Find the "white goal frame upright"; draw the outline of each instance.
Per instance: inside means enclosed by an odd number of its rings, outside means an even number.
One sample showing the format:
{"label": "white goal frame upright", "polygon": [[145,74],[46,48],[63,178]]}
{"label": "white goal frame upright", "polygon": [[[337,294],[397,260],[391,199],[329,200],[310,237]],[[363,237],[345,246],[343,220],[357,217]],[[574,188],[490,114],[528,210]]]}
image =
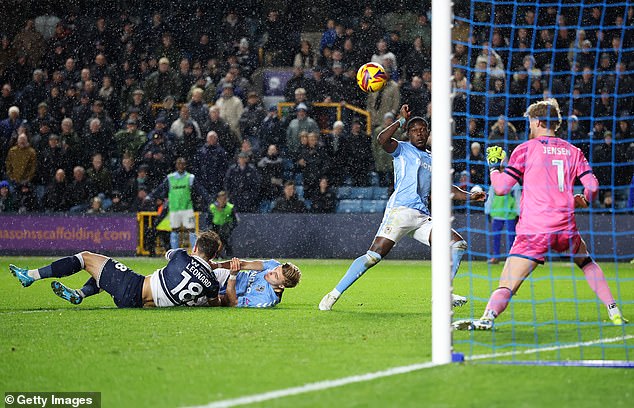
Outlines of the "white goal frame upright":
{"label": "white goal frame upright", "polygon": [[432,363],[438,365],[452,362],[451,295],[450,270],[451,260],[450,249],[452,214],[451,180],[452,176],[451,161],[452,98],[451,79],[451,52],[452,2],[447,0],[432,0],[432,107],[435,117],[432,121],[433,152],[432,157],[432,196],[433,202],[431,262],[432,266]]}

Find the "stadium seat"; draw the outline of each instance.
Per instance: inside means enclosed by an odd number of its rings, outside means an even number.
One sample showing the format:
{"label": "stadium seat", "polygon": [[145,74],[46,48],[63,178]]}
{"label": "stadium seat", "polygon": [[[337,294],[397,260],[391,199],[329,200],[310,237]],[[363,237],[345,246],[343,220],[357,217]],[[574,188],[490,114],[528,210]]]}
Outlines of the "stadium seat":
{"label": "stadium seat", "polygon": [[374,200],[387,200],[389,196],[387,187],[373,187],[373,191],[372,198]]}
{"label": "stadium seat", "polygon": [[296,187],[302,185],[303,185],[303,174],[299,172],[297,173],[295,173],[294,178],[295,185]]}
{"label": "stadium seat", "polygon": [[363,213],[362,204],[361,200],[356,200],[344,199],[345,200],[340,200],[337,206],[336,213]]}
{"label": "stadium seat", "polygon": [[304,189],[303,185],[296,185],[295,187],[296,193],[299,198],[303,198],[304,196]]}
{"label": "stadium seat", "polygon": [[370,181],[370,185],[373,186],[378,186],[379,184],[380,179],[378,173],[373,171],[369,173]]}
{"label": "stadium seat", "polygon": [[362,209],[364,213],[380,213],[384,211],[388,202],[385,200],[362,200]]}
{"label": "stadium seat", "polygon": [[341,200],[346,199],[350,199],[351,197],[352,187],[342,186],[337,189],[337,198]]}
{"label": "stadium seat", "polygon": [[259,208],[259,212],[262,213],[270,213],[272,209],[274,202],[271,200],[263,200],[260,204]]}
{"label": "stadium seat", "polygon": [[373,198],[373,187],[353,187],[351,193],[351,198],[361,199],[365,200],[369,200]]}

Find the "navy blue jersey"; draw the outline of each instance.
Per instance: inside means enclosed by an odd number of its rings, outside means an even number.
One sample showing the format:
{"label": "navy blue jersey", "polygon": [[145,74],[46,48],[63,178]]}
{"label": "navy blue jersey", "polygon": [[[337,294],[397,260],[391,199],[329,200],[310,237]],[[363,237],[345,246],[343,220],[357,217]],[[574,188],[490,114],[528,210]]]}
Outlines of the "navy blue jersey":
{"label": "navy blue jersey", "polygon": [[158,270],[151,277],[151,287],[155,305],[159,307],[165,307],[183,305],[194,305],[198,299],[203,297],[211,299],[216,298],[218,294],[219,286],[210,266],[205,260],[197,256],[191,256],[183,249],[176,249],[167,251],[166,257],[169,261],[165,267]]}

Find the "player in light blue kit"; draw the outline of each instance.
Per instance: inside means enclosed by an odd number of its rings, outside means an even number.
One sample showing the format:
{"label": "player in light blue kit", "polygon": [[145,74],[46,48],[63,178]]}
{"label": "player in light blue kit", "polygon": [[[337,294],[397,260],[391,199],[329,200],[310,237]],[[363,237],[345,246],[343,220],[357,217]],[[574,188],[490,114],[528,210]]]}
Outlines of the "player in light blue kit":
{"label": "player in light blue kit", "polygon": [[[354,260],[346,273],[334,289],[325,295],[319,304],[319,310],[330,310],[342,294],[346,290],[370,268],[379,263],[406,234],[426,245],[431,245],[431,236],[432,220],[430,214],[431,168],[431,155],[427,148],[429,133],[429,125],[425,119],[419,116],[410,118],[410,111],[408,105],[402,105],[400,112],[401,118],[379,133],[378,142],[386,152],[393,156],[395,181],[394,191],[388,202],[382,222],[369,250],[363,255]],[[452,266],[451,273],[452,279],[456,274],[462,257],[467,248],[467,244],[457,232],[452,230],[451,246]],[[453,185],[452,192],[455,199],[464,200],[484,201],[486,196],[484,192],[469,193]],[[400,142],[392,137],[398,128],[406,126],[409,142]],[[467,302],[465,297],[452,294],[452,306],[461,306]]]}
{"label": "player in light blue kit", "polygon": [[260,260],[252,261],[234,259],[217,264],[218,268],[213,270],[220,285],[218,300],[214,306],[264,308],[273,307],[281,301],[282,294],[285,288],[291,288],[296,286],[301,278],[301,272],[298,267],[291,263],[287,262],[283,264],[273,259],[264,261]]}
{"label": "player in light blue kit", "polygon": [[72,289],[55,280],[51,285],[55,294],[73,304],[80,304],[84,298],[98,293],[102,290],[110,294],[118,307],[123,308],[189,306],[213,306],[218,300],[219,284],[213,272],[212,260],[222,248],[221,240],[215,232],[206,231],[199,236],[190,256],[184,249],[169,250],[166,254],[167,265],[148,276],[139,275],[125,265],[109,257],[86,251],[60,259],[42,268],[29,270],[10,265],[10,271],[25,288],[37,280],[49,278],[59,278],[72,275],[82,270],[86,270],[92,276],[80,290]]}

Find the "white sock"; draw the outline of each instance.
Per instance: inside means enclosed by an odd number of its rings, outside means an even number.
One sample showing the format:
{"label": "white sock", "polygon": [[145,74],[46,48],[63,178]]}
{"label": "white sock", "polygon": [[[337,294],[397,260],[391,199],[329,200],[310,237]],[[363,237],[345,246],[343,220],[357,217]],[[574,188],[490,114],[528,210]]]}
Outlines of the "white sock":
{"label": "white sock", "polygon": [[495,311],[494,311],[490,309],[486,309],[481,319],[484,320],[494,320],[496,317]]}
{"label": "white sock", "polygon": [[619,307],[614,303],[612,304],[607,306],[609,318],[611,319],[614,316],[622,316]]}
{"label": "white sock", "polygon": [[331,294],[337,298],[342,294],[335,288],[336,289],[334,289],[329,293]]}
{"label": "white sock", "polygon": [[31,269],[33,270],[28,270],[27,274],[32,278],[36,280],[42,279],[41,278],[41,277],[38,269]]}
{"label": "white sock", "polygon": [[80,253],[78,253],[74,255],[80,262],[82,269],[86,268],[85,267],[85,263],[83,257],[84,256]]}

